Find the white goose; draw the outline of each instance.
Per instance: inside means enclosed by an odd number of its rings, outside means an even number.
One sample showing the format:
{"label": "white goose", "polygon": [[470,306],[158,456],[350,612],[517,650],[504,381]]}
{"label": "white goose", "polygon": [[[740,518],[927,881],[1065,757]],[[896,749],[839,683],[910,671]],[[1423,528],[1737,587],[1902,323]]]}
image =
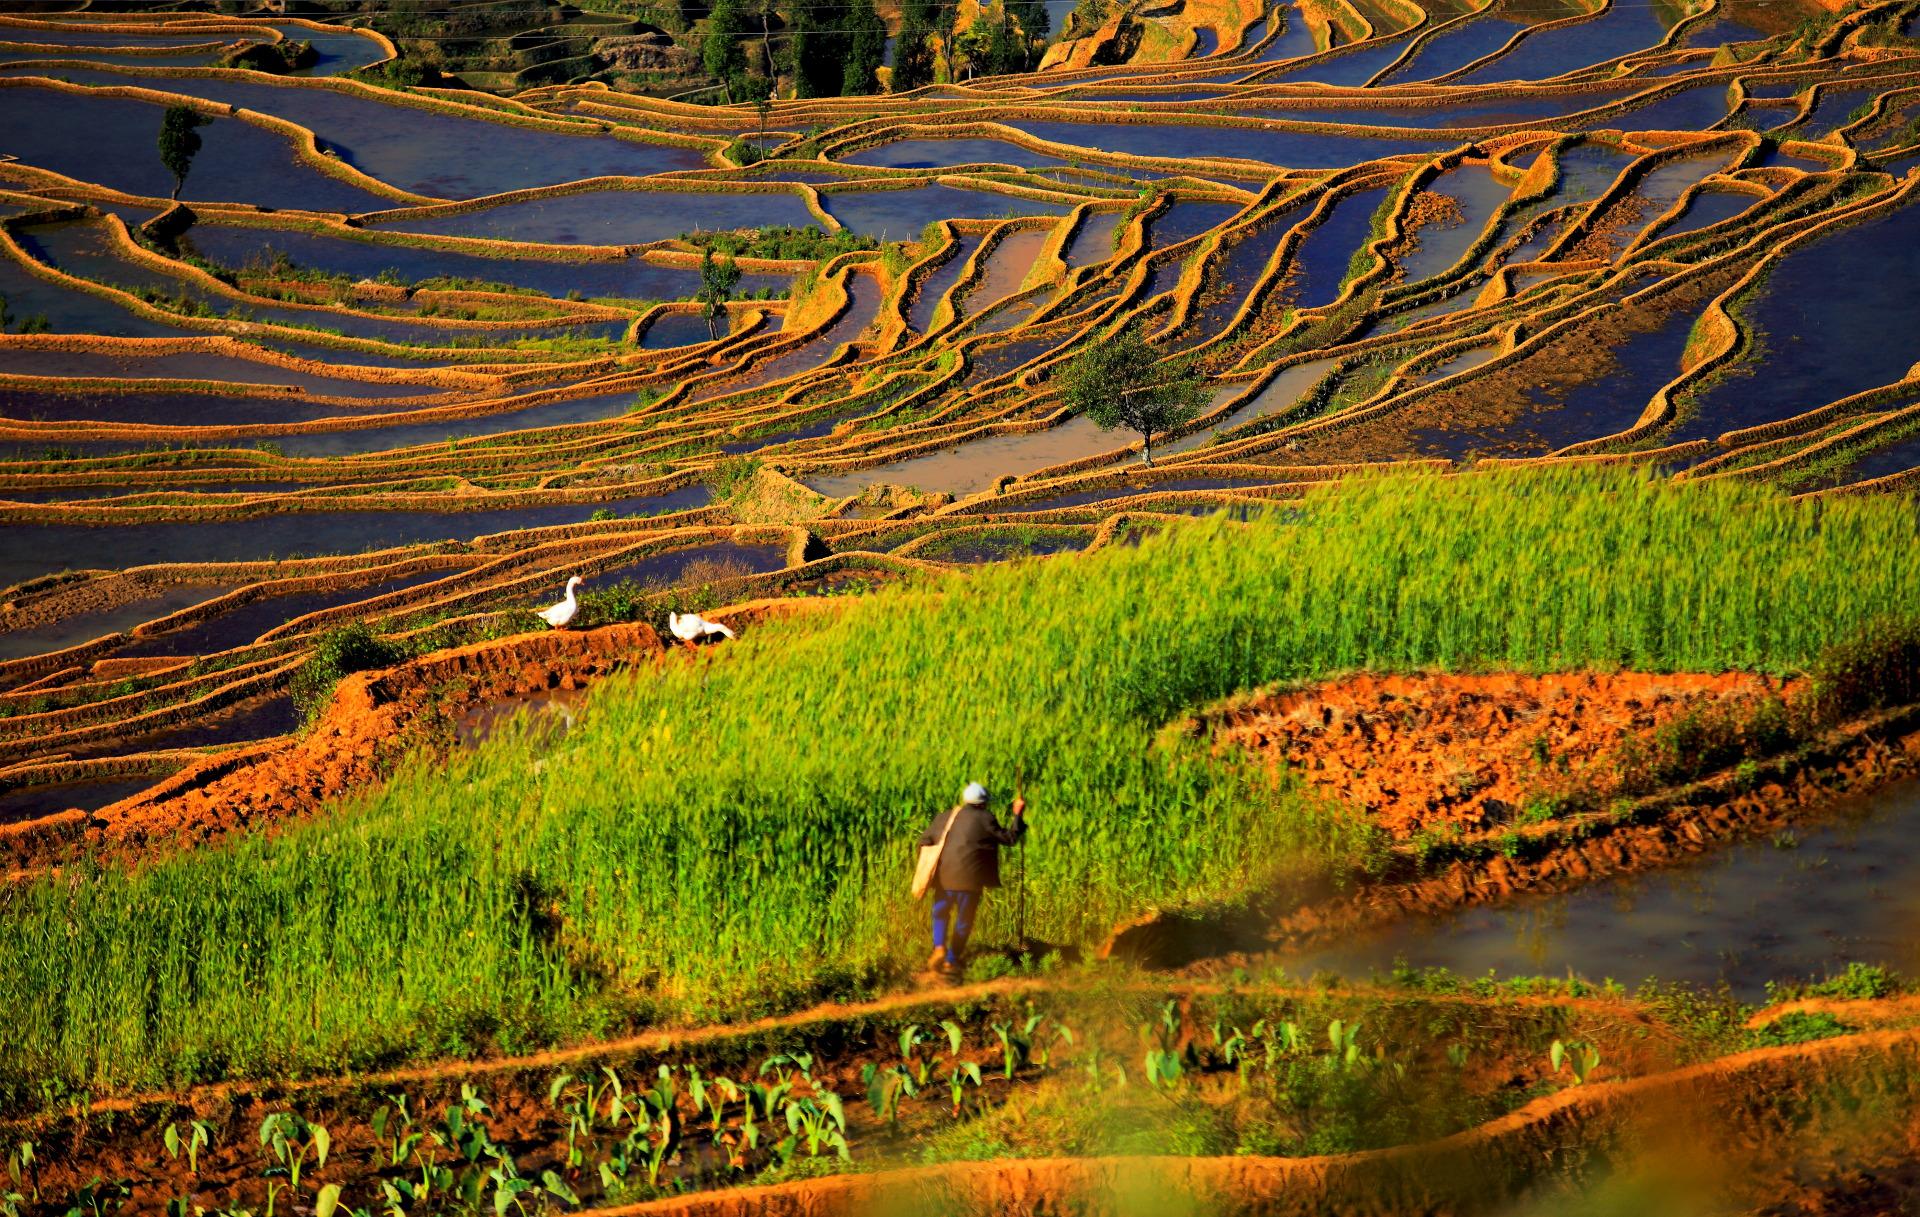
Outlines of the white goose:
{"label": "white goose", "polygon": [[564,628],[573,620],[578,611],[579,605],[575,595],[575,588],[584,581],[579,575],[571,576],[566,585],[564,598],[558,603],[539,612],[539,616],[552,628]]}
{"label": "white goose", "polygon": [[682,641],[691,643],[703,637],[718,635],[730,640],[738,638],[735,632],[723,624],[706,620],[696,613],[681,614],[676,612],[669,612],[669,628],[673,635]]}

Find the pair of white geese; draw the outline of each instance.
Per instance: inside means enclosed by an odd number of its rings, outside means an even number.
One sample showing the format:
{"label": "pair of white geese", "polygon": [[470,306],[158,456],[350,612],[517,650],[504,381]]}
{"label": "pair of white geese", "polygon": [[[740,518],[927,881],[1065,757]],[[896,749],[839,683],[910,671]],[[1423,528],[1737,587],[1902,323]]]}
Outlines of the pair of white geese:
{"label": "pair of white geese", "polygon": [[[738,636],[724,624],[709,621],[696,614],[671,612],[669,616],[669,629],[674,636],[684,642],[694,642],[703,637],[718,635],[730,640]],[[575,574],[566,583],[564,599],[538,613],[551,628],[566,628],[578,613],[579,603],[576,597],[576,589],[584,580]]]}

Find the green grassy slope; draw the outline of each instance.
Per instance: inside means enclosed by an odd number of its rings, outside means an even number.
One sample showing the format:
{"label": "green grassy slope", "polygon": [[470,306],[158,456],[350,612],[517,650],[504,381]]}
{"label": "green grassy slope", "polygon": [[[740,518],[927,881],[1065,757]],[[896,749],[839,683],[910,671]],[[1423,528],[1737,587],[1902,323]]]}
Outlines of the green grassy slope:
{"label": "green grassy slope", "polygon": [[880,593],[830,617],[762,629],[698,662],[610,681],[557,750],[509,736],[451,762],[421,765],[330,821],[153,864],[135,875],[63,876],[0,896],[0,1079],[23,1097],[41,1077],[101,1087],[256,1071],[293,1072],[601,1033],[662,1015],[735,1013],[861,987],[924,951],[918,911],[905,896],[915,834],[970,776],[1004,787],[1023,772],[1038,826],[1031,848],[1034,930],[1051,941],[1090,940],[1145,904],[1233,893],[1281,860],[1350,861],[1361,835],[1352,821],[1232,768],[1151,748],[1156,731],[1178,712],[1251,685],[1357,669],[1625,666],[1653,669],[1795,668],[1876,616],[1920,602],[1920,522],[1903,499],[1794,504],[1766,489],[1653,482],[1631,473],[1562,470],[1352,483],[1243,526],[1217,519],[1089,557],[989,569],[924,590]]}

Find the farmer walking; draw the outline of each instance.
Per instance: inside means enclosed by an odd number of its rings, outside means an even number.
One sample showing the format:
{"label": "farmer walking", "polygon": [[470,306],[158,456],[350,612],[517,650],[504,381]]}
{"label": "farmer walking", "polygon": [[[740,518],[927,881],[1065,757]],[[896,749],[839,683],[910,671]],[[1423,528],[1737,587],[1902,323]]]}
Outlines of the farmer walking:
{"label": "farmer walking", "polygon": [[989,809],[989,791],[976,781],[964,789],[960,805],[935,815],[920,839],[921,856],[913,890],[916,898],[932,890],[932,938],[934,949],[927,966],[953,973],[960,969],[984,889],[1000,885],[999,849],[1019,842],[1026,831],[1025,800],[1016,796],[1011,806],[1012,826],[1004,826]]}

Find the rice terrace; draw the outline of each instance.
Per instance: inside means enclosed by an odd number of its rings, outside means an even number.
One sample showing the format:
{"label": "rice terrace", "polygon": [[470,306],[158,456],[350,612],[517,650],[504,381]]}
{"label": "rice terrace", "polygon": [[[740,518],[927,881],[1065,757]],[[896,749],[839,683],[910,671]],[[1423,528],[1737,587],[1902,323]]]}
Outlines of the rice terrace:
{"label": "rice terrace", "polygon": [[1920,1213],[1920,0],[1167,0],[4,0],[0,49],[0,1217],[500,1214],[1684,1217]]}

